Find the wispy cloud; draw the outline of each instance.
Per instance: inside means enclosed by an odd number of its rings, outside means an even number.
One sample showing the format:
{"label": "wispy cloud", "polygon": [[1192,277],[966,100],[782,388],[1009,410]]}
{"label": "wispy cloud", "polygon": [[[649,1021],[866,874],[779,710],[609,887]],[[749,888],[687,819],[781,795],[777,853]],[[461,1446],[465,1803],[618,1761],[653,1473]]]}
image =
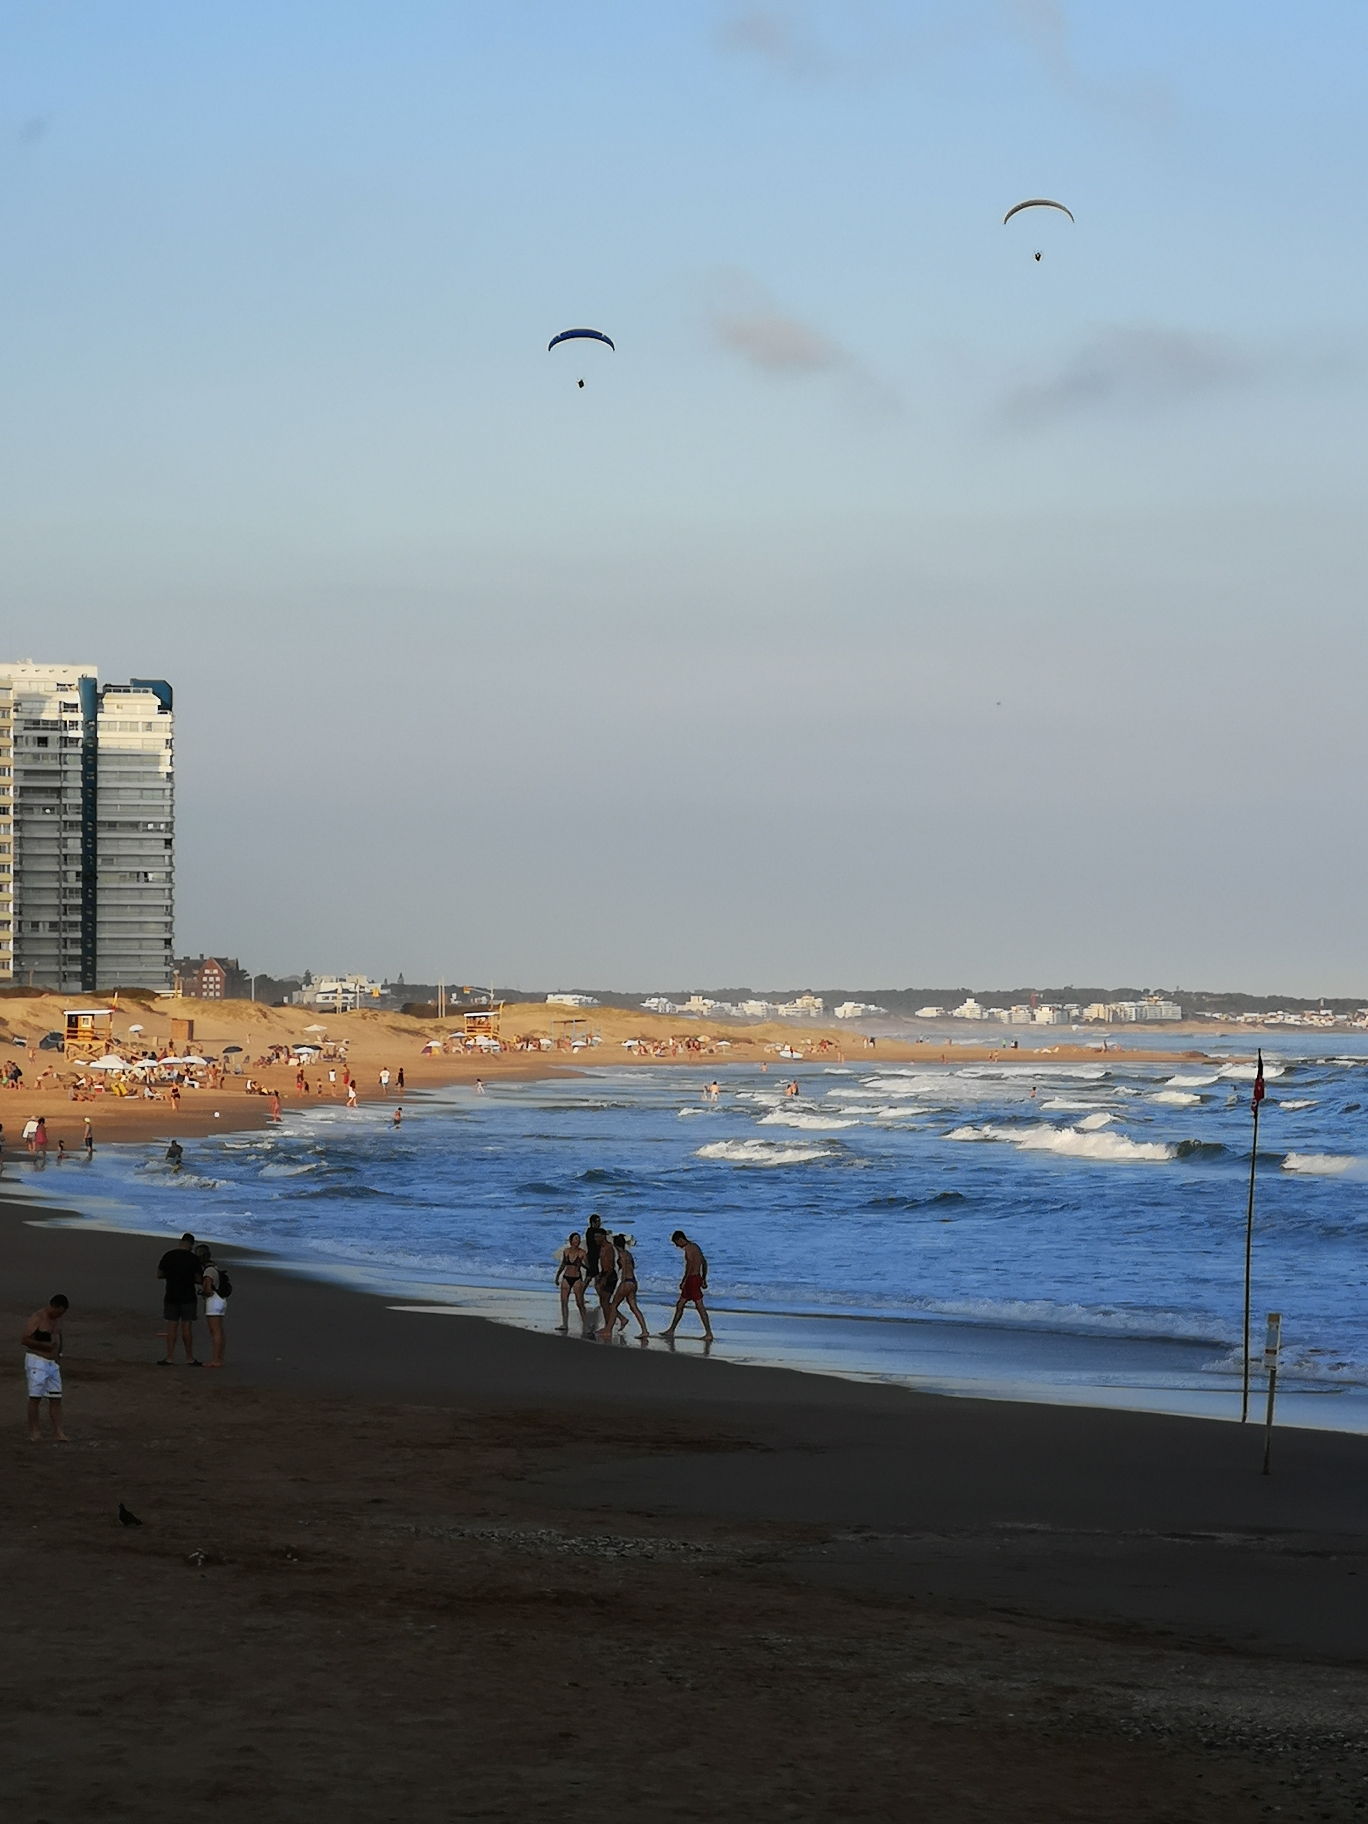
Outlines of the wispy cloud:
{"label": "wispy cloud", "polygon": [[1001,417],[1019,427],[1034,428],[1063,419],[1101,410],[1133,411],[1179,403],[1261,377],[1269,365],[1223,336],[1141,325],[1110,327],[1094,334],[1047,377],[1013,388],[1002,402]]}
{"label": "wispy cloud", "polygon": [[828,65],[829,59],[802,28],[793,13],[772,8],[749,8],[724,22],[718,32],[718,41],[725,50],[753,56],[788,75],[809,75],[818,73]]}
{"label": "wispy cloud", "polygon": [[742,273],[727,274],[720,288],[721,297],[708,314],[708,326],[716,344],[760,373],[776,379],[799,379],[826,374],[837,377],[855,402],[884,410],[899,409],[897,392],[871,372],[853,353],[824,331],[783,310],[756,282]]}

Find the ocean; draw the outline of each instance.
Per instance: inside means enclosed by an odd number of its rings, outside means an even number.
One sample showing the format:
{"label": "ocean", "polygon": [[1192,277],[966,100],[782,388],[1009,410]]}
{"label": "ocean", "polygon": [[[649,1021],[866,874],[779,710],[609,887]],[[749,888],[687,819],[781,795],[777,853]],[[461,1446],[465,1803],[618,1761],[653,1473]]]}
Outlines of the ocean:
{"label": "ocean", "polygon": [[[456,1310],[549,1330],[559,1319],[552,1283],[555,1249],[594,1212],[635,1237],[644,1308],[653,1331],[664,1326],[680,1267],[669,1234],[683,1226],[707,1251],[718,1357],[889,1379],[939,1390],[1237,1416],[1253,1049],[1236,1046],[1213,1063],[1157,1064],[1121,1049],[1075,1065],[1027,1054],[1004,1064],[947,1064],[735,1066],[719,1070],[720,1098],[707,1103],[699,1070],[597,1063],[572,1076],[411,1095],[398,1131],[384,1105],[291,1112],[279,1129],[185,1142],[185,1169],[171,1172],[159,1146],[101,1148],[93,1160],[14,1168],[41,1198],[77,1202],[89,1218],[126,1228],[248,1245],[289,1266],[382,1291],[426,1322]],[[1253,1286],[1253,1347],[1261,1350],[1265,1312],[1284,1318],[1278,1413],[1284,1422],[1368,1429],[1368,1040],[1303,1034],[1264,1048],[1270,1076],[1260,1124]],[[1263,1416],[1263,1371],[1255,1373],[1255,1416]]]}

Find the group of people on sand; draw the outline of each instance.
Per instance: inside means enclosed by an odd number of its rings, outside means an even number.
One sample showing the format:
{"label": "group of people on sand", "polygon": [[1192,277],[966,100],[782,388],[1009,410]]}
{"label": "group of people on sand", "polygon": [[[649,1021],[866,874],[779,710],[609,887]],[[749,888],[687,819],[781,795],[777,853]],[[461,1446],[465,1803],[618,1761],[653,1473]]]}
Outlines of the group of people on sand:
{"label": "group of people on sand", "polygon": [[[634,1254],[634,1238],[623,1233],[609,1233],[597,1214],[591,1215],[584,1235],[573,1231],[557,1255],[555,1282],[559,1288],[561,1321],[558,1332],[568,1334],[570,1299],[574,1297],[585,1331],[611,1343],[618,1331],[628,1329],[628,1311],[638,1321],[640,1341],[649,1338],[650,1332],[637,1300],[638,1284]],[[684,1268],[673,1319],[661,1335],[672,1340],[687,1305],[693,1304],[701,1319],[705,1341],[714,1336],[703,1300],[709,1266],[700,1246],[679,1229],[670,1238],[684,1254]],[[585,1293],[591,1288],[597,1297],[602,1315],[601,1325],[589,1314]]]}

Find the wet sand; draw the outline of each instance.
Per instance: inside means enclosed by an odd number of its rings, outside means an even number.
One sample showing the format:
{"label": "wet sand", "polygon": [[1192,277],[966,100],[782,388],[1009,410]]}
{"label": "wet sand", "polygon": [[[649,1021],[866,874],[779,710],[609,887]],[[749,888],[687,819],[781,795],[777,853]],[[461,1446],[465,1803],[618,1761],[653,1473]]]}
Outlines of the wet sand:
{"label": "wet sand", "polygon": [[[702,1359],[696,1343],[667,1355],[394,1310],[384,1299],[296,1277],[234,1252],[229,1370],[159,1369],[158,1241],[54,1224],[48,1206],[0,1205],[0,1302],[12,1327],[59,1285],[73,1299],[66,1358],[68,1447],[25,1441],[17,1347],[4,1362],[6,1501],[0,1523],[8,1639],[42,1646],[6,1655],[5,1782],[17,1815],[162,1819],[192,1809],[225,1818],[576,1818],[616,1802],[654,1818],[1227,1819],[1359,1816],[1368,1786],[1360,1716],[1368,1690],[1368,1440],[1331,1433],[1281,1433],[1273,1477],[1259,1475],[1260,1432],[1197,1420],[968,1400]],[[118,1526],[121,1499],[145,1524]],[[196,1774],[180,1743],[209,1758]]]}

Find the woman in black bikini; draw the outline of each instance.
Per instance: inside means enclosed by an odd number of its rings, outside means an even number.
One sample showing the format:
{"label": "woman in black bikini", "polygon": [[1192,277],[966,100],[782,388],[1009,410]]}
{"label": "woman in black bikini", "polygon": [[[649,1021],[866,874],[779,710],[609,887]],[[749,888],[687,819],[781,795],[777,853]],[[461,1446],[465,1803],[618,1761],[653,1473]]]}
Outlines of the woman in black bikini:
{"label": "woman in black bikini", "polygon": [[628,1236],[618,1234],[612,1238],[616,1251],[617,1273],[617,1285],[611,1308],[608,1312],[606,1329],[601,1333],[606,1341],[612,1341],[616,1319],[625,1330],[628,1318],[621,1314],[620,1308],[624,1303],[639,1322],[641,1339],[647,1338],[650,1334],[637,1302],[637,1282],[634,1259],[630,1249]]}
{"label": "woman in black bikini", "polygon": [[588,1323],[584,1289],[588,1258],[578,1232],[572,1232],[561,1251],[555,1280],[560,1289],[561,1321],[559,1333],[567,1333],[569,1300],[573,1290],[582,1321]]}

